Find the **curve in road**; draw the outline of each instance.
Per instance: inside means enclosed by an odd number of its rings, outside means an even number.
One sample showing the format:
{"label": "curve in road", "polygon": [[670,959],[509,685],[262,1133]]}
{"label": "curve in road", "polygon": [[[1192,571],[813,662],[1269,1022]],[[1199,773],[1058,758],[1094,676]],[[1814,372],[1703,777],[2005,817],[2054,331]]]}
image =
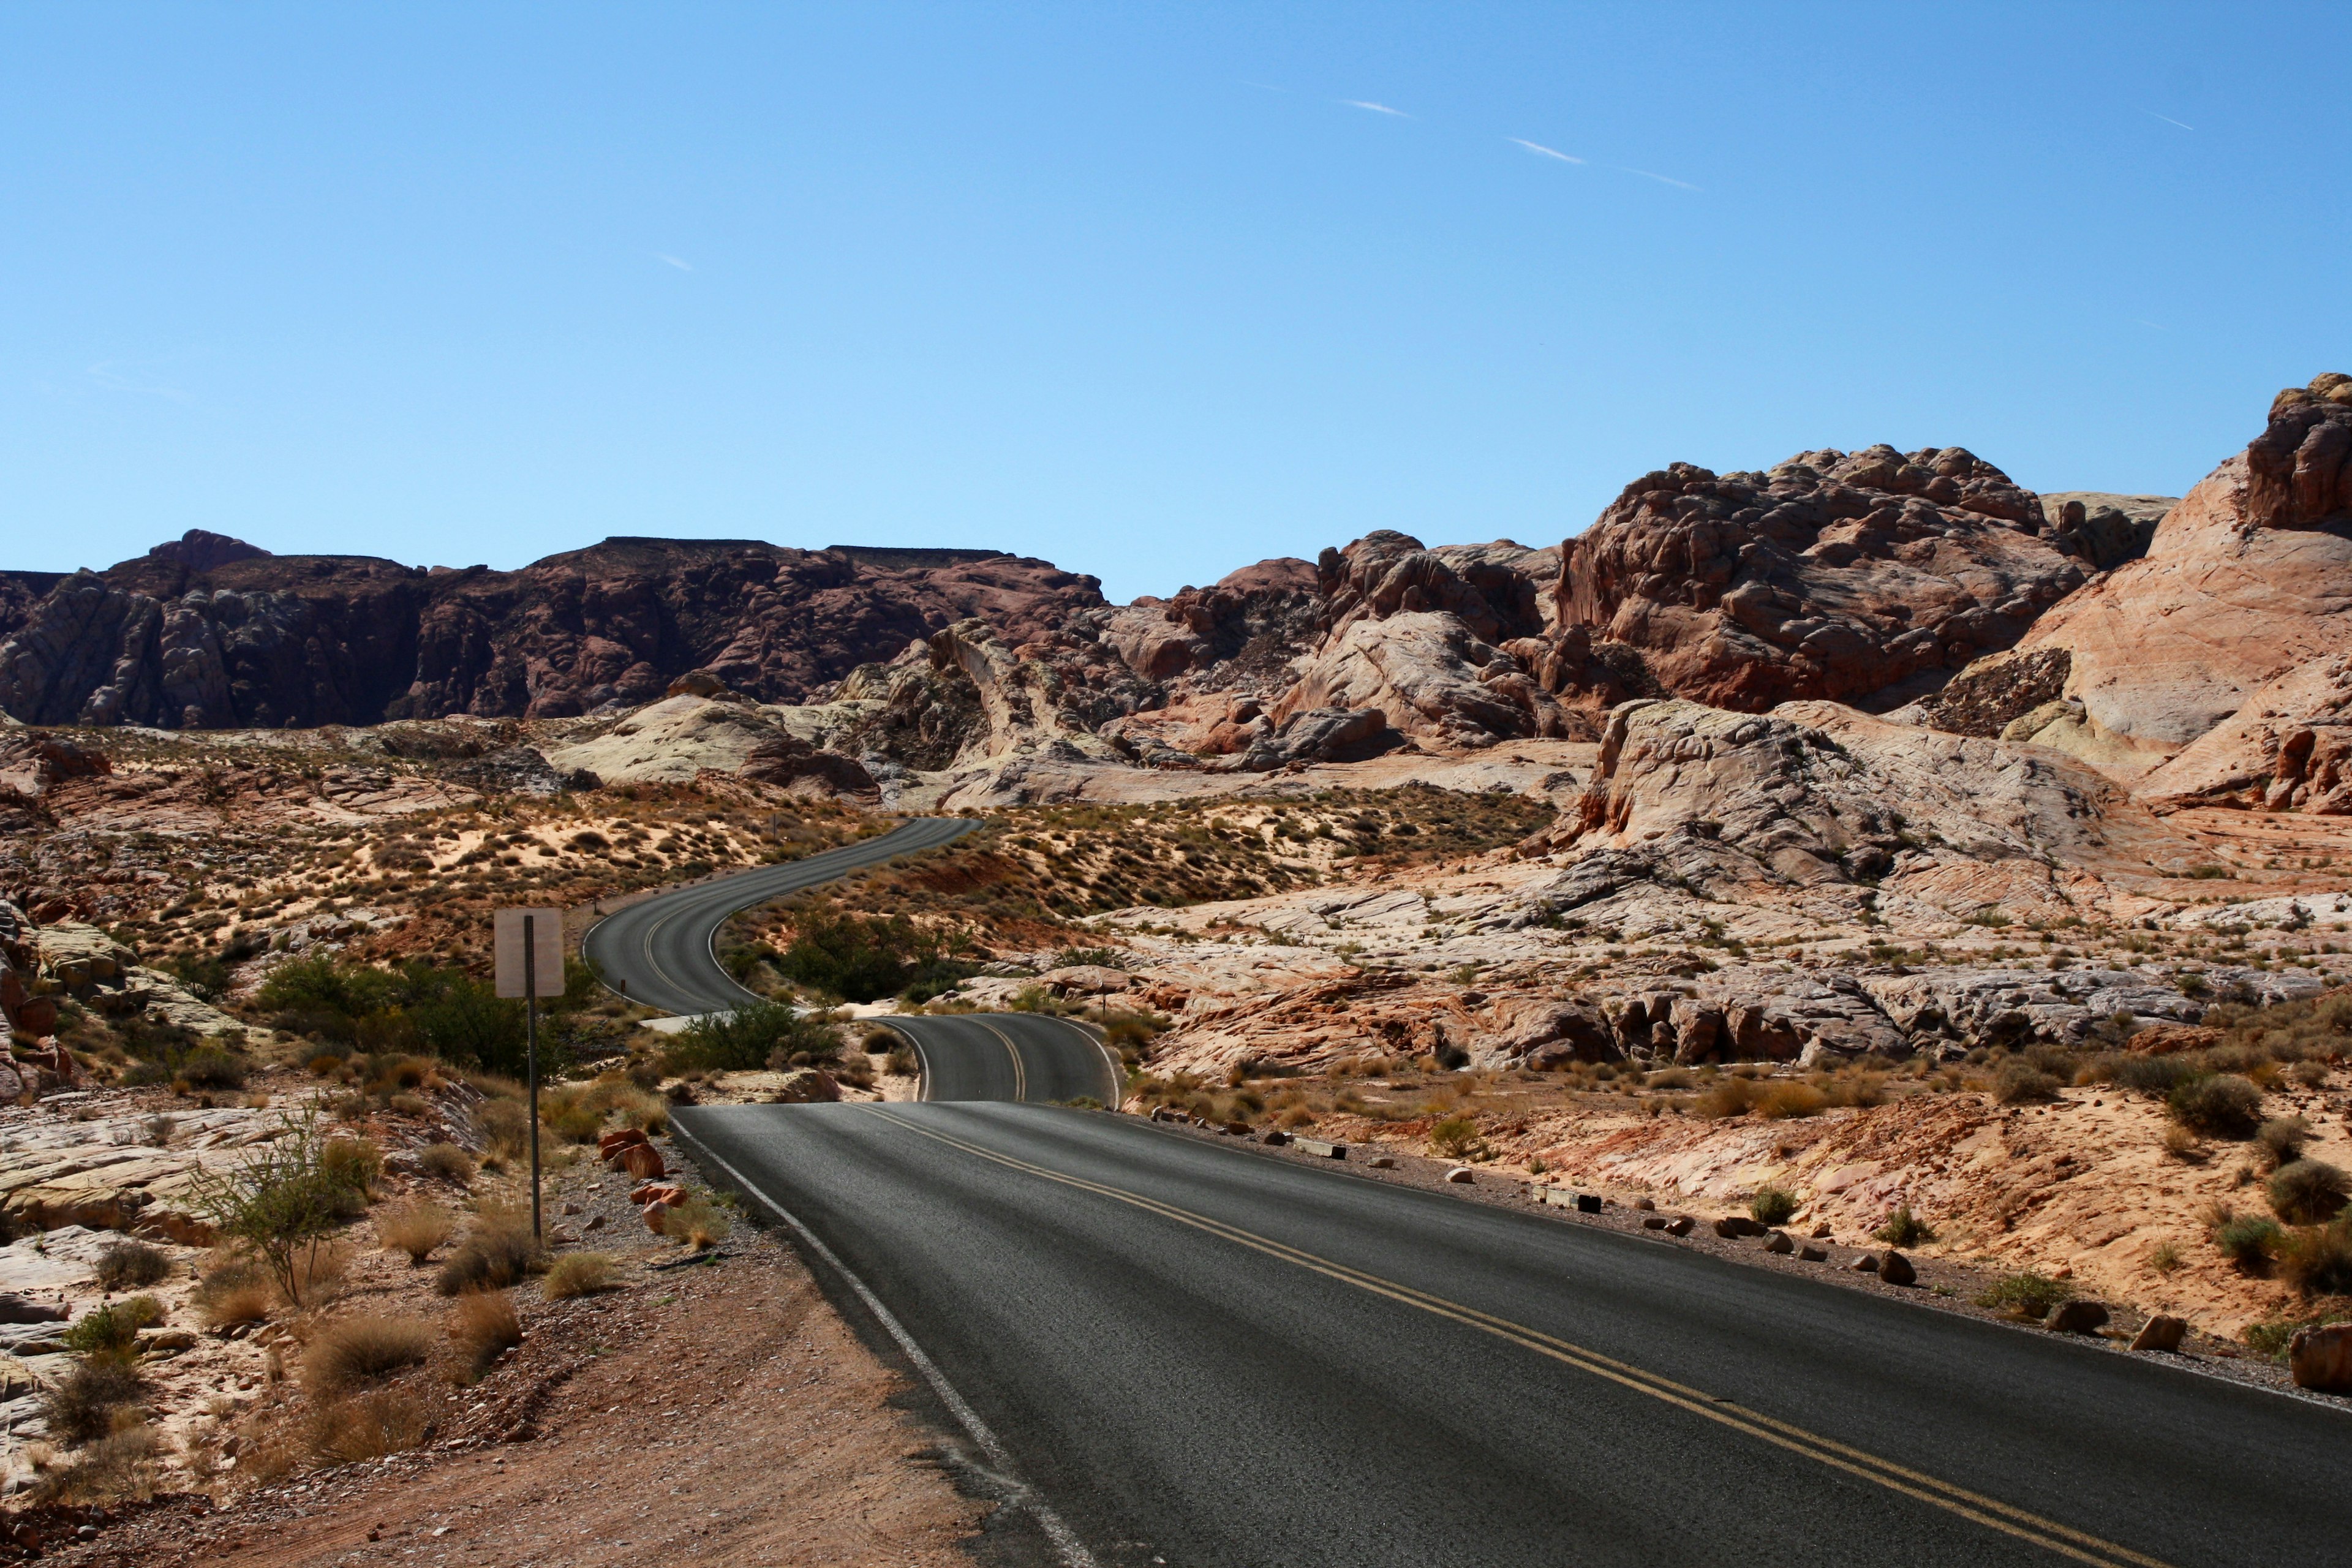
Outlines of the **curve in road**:
{"label": "curve in road", "polygon": [[607,984],[630,1000],[681,1015],[730,1010],[760,998],[729,976],[716,959],[712,942],[719,929],[731,915],[762,902],[821,884],[900,855],[949,844],[976,825],[967,818],[918,818],[885,834],[779,865],[759,868],[676,888],[618,910],[592,928],[583,939],[582,953],[598,965]]}
{"label": "curve in road", "polygon": [[[729,975],[714,956],[715,934],[729,918],[751,906],[825,882],[899,855],[949,844],[976,825],[967,818],[918,818],[883,835],[776,866],[755,868],[669,889],[616,911],[588,931],[582,952],[598,965],[608,984],[631,1000],[681,1015],[727,1011],[760,998]],[[1118,1068],[1088,1032],[1064,1020],[1029,1014],[887,1018],[884,1022],[911,1040],[923,1064],[924,1099],[944,1100],[1006,1100],[1047,1102],[1087,1097],[1115,1105],[1121,1083]]]}
{"label": "curve in road", "polygon": [[2045,1565],[2140,1568],[2334,1560],[2352,1538],[2352,1507],[2339,1473],[2352,1427],[2343,1412],[2032,1329],[2011,1329],[1675,1247],[1185,1137],[1140,1121],[1030,1105],[902,1105],[681,1108],[674,1125],[706,1173],[807,1230],[858,1297],[891,1314],[983,1447],[1002,1447],[1081,1544],[1064,1562],[1454,1565]]}

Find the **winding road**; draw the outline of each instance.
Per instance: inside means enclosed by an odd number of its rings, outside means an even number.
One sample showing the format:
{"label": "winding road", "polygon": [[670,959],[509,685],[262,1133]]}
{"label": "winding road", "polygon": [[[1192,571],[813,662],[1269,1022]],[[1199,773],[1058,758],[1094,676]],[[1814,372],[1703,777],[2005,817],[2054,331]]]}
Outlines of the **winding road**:
{"label": "winding road", "polygon": [[[1043,1102],[1111,1096],[1116,1067],[1085,1029],[1033,1014],[885,1019],[914,1040],[925,1064],[925,1103],[677,1108],[673,1133],[706,1174],[789,1229],[839,1301],[929,1385],[932,1415],[962,1436],[958,1469],[1006,1505],[991,1527],[984,1560],[1113,1568],[1207,1565],[1633,1565],[2195,1568],[2221,1564],[2352,1563],[2352,1418],[2341,1405],[2264,1392],[2097,1342],[2000,1325],[1626,1234],[1353,1175],[1341,1168]],[[955,836],[966,824],[919,821],[857,846],[659,895],[595,927],[586,948],[635,997],[687,1013],[722,1009],[746,997],[711,957],[711,935],[735,910]]]}
{"label": "winding road", "polygon": [[[583,954],[597,963],[607,984],[632,1000],[683,1016],[729,1010],[759,998],[731,978],[715,958],[715,935],[728,919],[744,909],[821,884],[904,854],[950,844],[975,825],[967,818],[918,818],[883,835],[782,864],[725,875],[676,888],[622,909],[593,927],[583,940]],[[881,1020],[913,1042],[923,1068],[923,1098],[931,1100],[1009,1100],[1042,1103],[1087,1098],[1109,1105],[1118,1099],[1119,1069],[1089,1032],[1073,1023],[1040,1015],[1010,1013]]]}

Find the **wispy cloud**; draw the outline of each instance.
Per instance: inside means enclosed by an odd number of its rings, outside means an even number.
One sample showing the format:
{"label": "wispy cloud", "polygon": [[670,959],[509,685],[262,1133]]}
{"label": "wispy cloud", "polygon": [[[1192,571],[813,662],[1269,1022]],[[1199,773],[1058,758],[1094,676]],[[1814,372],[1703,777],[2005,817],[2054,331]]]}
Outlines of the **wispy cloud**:
{"label": "wispy cloud", "polygon": [[1585,164],[1586,160],[1533,142],[1515,137],[1506,138],[1513,143],[1533,153],[1573,164]]}
{"label": "wispy cloud", "polygon": [[695,269],[689,263],[677,257],[663,253],[656,253],[656,259],[680,270],[690,272]]}
{"label": "wispy cloud", "polygon": [[93,363],[83,372],[86,380],[104,389],[156,396],[184,404],[194,401],[189,394],[179,388],[156,383],[147,377],[132,374],[138,367],[127,367],[116,360]]}
{"label": "wispy cloud", "polygon": [[1385,115],[1401,118],[1412,118],[1412,116],[1402,110],[1375,101],[1362,100],[1339,100],[1343,105]]}
{"label": "wispy cloud", "polygon": [[1622,172],[1632,173],[1681,189],[1696,192],[1702,188],[1689,183],[1649,171],[1621,165]]}
{"label": "wispy cloud", "polygon": [[2162,121],[2186,131],[2194,132],[2194,127],[2152,110],[2142,111]]}

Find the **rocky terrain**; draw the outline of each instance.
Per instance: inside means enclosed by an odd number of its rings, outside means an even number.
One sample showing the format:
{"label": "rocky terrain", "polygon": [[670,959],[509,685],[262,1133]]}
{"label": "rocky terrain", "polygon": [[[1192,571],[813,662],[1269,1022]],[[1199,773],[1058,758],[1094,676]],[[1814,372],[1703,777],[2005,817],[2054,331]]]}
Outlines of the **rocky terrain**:
{"label": "rocky terrain", "polygon": [[[757,991],[852,1013],[1008,1006],[1087,1013],[1129,1062],[1129,1110],[1351,1142],[1498,1202],[1567,1191],[1730,1218],[1758,1207],[1851,1252],[1897,1234],[1936,1289],[2095,1298],[2123,1320],[2184,1319],[2191,1353],[2279,1380],[2294,1330],[2352,1314],[2352,378],[2284,392],[2258,436],[2184,498],[2028,492],[1963,448],[1806,452],[1767,471],[1651,473],[1560,546],[1431,545],[1393,531],[1122,607],[1050,564],[997,555],[618,540],[506,574],[265,552],[196,534],[99,574],[0,576],[0,1292],[15,1292],[0,1389],[18,1522],[51,1546],[88,1525],[125,1562],[202,1557],[232,1537],[207,1510],[240,1499],[252,1544],[299,1562],[313,1502],[347,1548],[562,1495],[606,1534],[655,1528],[567,1478],[586,1454],[625,1490],[639,1444],[691,1444],[674,1410],[598,1405],[621,1373],[564,1362],[535,1325],[597,1315],[642,1341],[733,1310],[736,1260],[679,1289],[655,1282],[717,1239],[654,1228],[698,1195],[589,1156],[597,1140],[658,1127],[666,1100],[910,1093],[906,1061],[791,1052],[716,1069],[691,1038],[574,972],[541,1037],[565,1083],[541,1126],[563,1154],[562,1238],[530,1268],[601,1249],[611,1278],[577,1298],[516,1278],[520,1351],[475,1365],[458,1314],[382,1244],[426,1199],[488,1238],[516,1203],[511,1020],[484,991],[489,910],[520,902],[563,908],[569,934],[651,888],[821,850],[920,810],[981,817],[962,841],[745,914],[719,955]],[[216,1303],[247,1265],[214,1197],[311,1116],[369,1172],[337,1220],[335,1279],[313,1302],[253,1287],[240,1318]],[[811,1477],[905,1464],[886,1377],[814,1300],[743,1355],[761,1380],[810,1353],[846,1392]],[[315,1352],[365,1316],[431,1320],[433,1349],[353,1393],[310,1383]],[[906,1556],[920,1561],[973,1529],[977,1505],[935,1476],[896,1483]],[[162,1257],[154,1321],[97,1340],[120,1299],[100,1260],[129,1237]],[[100,1361],[138,1373],[121,1431],[71,1436],[59,1391]],[[406,1516],[344,1464],[405,1452]],[[551,1447],[500,1465],[481,1456],[526,1426]],[[176,1500],[91,1524],[95,1498]],[[596,1559],[585,1524],[535,1552]]]}

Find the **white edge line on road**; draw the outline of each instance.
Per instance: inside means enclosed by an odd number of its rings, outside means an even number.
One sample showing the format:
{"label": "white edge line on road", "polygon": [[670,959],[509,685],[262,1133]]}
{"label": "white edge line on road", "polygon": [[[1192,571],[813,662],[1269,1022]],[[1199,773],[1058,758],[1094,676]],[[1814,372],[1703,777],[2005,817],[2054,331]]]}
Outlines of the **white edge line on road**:
{"label": "white edge line on road", "polygon": [[788,1225],[797,1237],[847,1284],[887,1331],[980,1448],[1012,1495],[1010,1500],[1032,1514],[1068,1568],[1097,1568],[1096,1561],[1066,1523],[1019,1478],[1008,1451],[991,1429],[916,1342],[909,1332],[856,1273],[795,1215],[696,1138],[673,1123],[673,1136],[695,1144],[704,1155]]}

